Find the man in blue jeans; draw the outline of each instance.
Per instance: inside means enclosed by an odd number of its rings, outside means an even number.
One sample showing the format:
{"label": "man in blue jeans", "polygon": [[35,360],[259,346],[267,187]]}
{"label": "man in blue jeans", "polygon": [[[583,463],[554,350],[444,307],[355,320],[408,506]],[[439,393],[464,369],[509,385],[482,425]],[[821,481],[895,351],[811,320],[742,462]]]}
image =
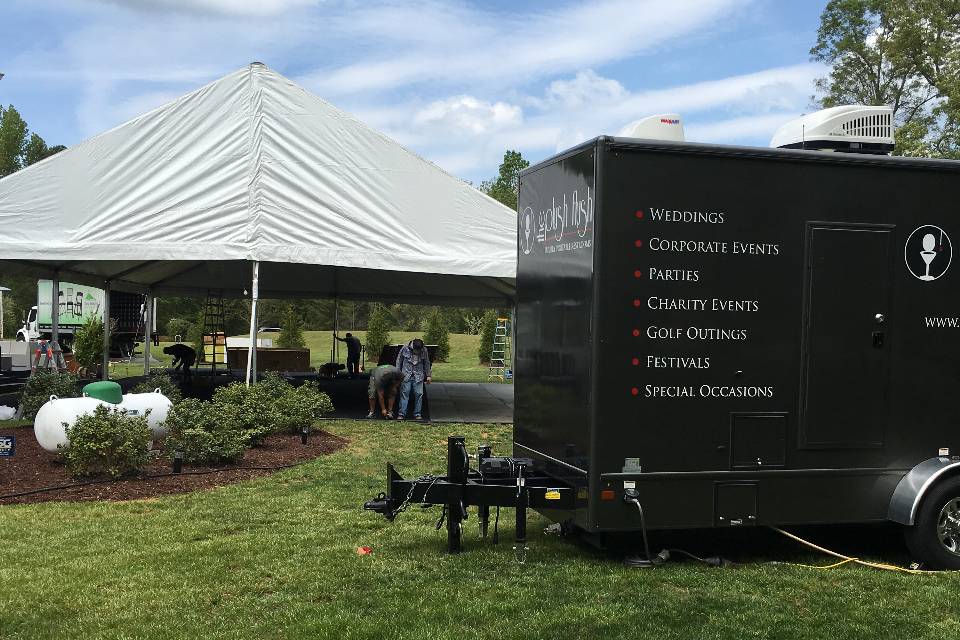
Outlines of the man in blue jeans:
{"label": "man in blue jeans", "polygon": [[411,392],[414,397],[414,419],[421,420],[423,389],[424,383],[428,384],[432,381],[431,374],[431,365],[428,352],[422,340],[418,338],[411,341],[403,347],[397,357],[396,366],[403,375],[397,419],[401,420],[405,419]]}

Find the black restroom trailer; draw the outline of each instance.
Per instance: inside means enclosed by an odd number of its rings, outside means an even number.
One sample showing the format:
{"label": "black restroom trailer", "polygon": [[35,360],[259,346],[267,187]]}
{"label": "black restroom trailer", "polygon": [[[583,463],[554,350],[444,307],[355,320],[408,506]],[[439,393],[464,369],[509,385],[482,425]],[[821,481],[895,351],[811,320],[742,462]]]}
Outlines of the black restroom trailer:
{"label": "black restroom trailer", "polygon": [[521,175],[518,221],[514,458],[494,459],[500,476],[484,472],[483,454],[470,471],[463,442],[450,444],[456,475],[408,482],[389,469],[388,492],[366,506],[391,517],[404,501],[445,504],[454,516],[458,550],[460,520],[470,505],[480,505],[481,522],[490,505],[529,506],[596,537],[649,530],[894,521],[904,525],[912,553],[929,566],[960,568],[960,339],[960,264],[953,265],[953,241],[960,237],[960,162],[909,159],[881,156],[659,142],[600,137],[530,168]]}

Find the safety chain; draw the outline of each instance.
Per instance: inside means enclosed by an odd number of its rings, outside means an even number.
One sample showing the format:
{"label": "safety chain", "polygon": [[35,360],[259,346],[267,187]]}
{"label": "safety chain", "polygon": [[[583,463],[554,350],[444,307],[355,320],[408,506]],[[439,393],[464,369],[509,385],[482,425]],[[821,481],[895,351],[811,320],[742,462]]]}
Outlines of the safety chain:
{"label": "safety chain", "polygon": [[418,478],[412,482],[409,492],[399,507],[393,512],[393,516],[395,517],[407,509],[412,499],[414,493],[418,485],[422,482],[430,482],[421,500],[421,504],[425,502],[429,490],[438,479],[438,478],[429,473]]}

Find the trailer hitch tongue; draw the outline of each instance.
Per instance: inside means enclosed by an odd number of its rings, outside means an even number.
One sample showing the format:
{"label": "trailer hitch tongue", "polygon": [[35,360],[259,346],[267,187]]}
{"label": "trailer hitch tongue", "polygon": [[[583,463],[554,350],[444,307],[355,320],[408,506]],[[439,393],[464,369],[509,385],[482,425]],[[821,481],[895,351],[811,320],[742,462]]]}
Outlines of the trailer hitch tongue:
{"label": "trailer hitch tongue", "polygon": [[392,508],[391,501],[386,495],[387,494],[381,492],[377,497],[364,503],[363,509],[369,511],[373,511],[382,515],[388,520],[391,521],[395,518],[395,514]]}

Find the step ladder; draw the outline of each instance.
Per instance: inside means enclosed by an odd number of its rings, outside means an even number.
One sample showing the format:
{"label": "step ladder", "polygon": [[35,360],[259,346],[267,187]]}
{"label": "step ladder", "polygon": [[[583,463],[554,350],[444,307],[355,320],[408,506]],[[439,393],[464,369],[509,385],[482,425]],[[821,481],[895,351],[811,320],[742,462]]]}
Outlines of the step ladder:
{"label": "step ladder", "polygon": [[511,348],[509,318],[497,318],[493,341],[488,376],[488,380],[496,380],[504,382],[512,377]]}
{"label": "step ladder", "polygon": [[224,301],[222,291],[213,292],[208,291],[204,306],[203,332],[201,340],[202,344],[202,350],[197,359],[197,364],[210,367],[212,372],[216,373],[218,365],[226,370],[226,346]]}

